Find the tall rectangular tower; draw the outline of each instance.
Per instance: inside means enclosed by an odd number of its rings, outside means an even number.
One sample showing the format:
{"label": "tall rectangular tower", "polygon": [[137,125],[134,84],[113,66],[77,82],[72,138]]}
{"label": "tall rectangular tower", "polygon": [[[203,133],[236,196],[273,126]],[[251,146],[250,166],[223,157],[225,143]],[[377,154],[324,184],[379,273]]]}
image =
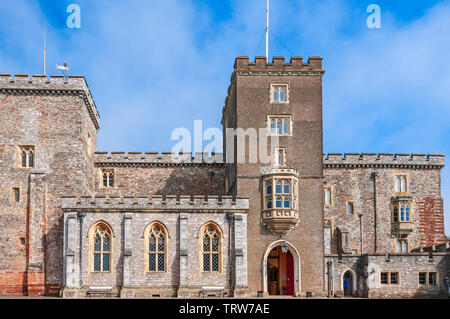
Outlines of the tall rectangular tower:
{"label": "tall rectangular tower", "polygon": [[[241,128],[248,133],[250,128],[267,128],[267,135],[278,136],[278,146],[271,146],[269,138],[268,149],[273,159],[269,164],[262,163],[259,156],[256,163],[249,163],[251,149],[246,145],[246,163],[236,163],[238,156],[234,156],[233,163],[228,163],[226,174],[226,187],[229,194],[250,196],[250,210],[248,216],[248,288],[253,296],[259,291],[272,294],[305,295],[307,291],[316,294],[322,294],[324,285],[323,214],[323,172],[322,155],[323,151],[322,106],[322,57],[310,57],[307,63],[303,63],[302,57],[292,57],[290,63],[285,63],[284,57],[274,57],[272,62],[267,62],[265,57],[256,57],[255,62],[249,62],[248,57],[237,57],[223,112],[222,123],[225,137],[227,129]],[[225,152],[230,151],[225,138],[224,143]],[[238,137],[234,141],[235,150],[238,148]]]}
{"label": "tall rectangular tower", "polygon": [[93,154],[95,150],[99,118],[97,110],[84,77],[70,75],[67,80],[61,75],[52,76],[38,75],[18,75],[0,74],[0,234],[0,295],[30,295],[57,294],[62,286],[63,262],[63,216],[61,206],[61,196],[74,193],[90,193],[93,189]]}

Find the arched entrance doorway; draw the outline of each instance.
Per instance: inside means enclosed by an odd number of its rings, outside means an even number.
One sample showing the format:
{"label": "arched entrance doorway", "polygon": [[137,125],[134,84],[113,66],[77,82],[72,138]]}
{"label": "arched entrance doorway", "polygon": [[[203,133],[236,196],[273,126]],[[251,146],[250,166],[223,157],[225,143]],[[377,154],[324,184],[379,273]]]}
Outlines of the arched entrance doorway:
{"label": "arched entrance doorway", "polygon": [[352,272],[350,271],[346,271],[343,276],[343,284],[344,296],[353,296],[354,286],[354,277]]}
{"label": "arched entrance doorway", "polygon": [[[300,265],[298,252],[293,246],[281,240],[269,245],[263,259],[263,280],[264,292],[270,295],[300,295]],[[285,248],[281,249],[284,243]]]}

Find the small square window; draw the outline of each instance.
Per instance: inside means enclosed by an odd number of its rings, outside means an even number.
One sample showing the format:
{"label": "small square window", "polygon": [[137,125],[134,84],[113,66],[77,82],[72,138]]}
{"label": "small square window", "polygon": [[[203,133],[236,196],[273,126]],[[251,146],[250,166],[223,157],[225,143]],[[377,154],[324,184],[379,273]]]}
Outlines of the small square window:
{"label": "small square window", "polygon": [[426,280],[427,273],[426,272],[423,272],[419,273],[419,285],[426,285],[427,281]]}
{"label": "small square window", "polygon": [[434,272],[430,272],[428,277],[429,281],[428,279],[428,284],[431,286],[436,286],[437,284],[437,274]]}

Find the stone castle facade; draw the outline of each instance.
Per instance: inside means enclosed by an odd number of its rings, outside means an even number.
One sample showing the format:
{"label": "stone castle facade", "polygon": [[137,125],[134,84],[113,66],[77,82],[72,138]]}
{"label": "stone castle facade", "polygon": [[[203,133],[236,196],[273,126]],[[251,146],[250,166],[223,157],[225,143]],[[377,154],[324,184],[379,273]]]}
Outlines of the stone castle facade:
{"label": "stone castle facade", "polygon": [[237,154],[179,154],[148,152],[97,152],[96,146],[100,117],[84,77],[76,76],[0,75],[0,295],[57,295],[68,297],[99,295],[126,297],[176,296],[183,297],[212,295],[233,296],[282,295],[307,296],[346,295],[369,297],[402,296],[438,296],[448,294],[450,272],[449,241],[444,232],[443,213],[439,174],[444,165],[444,155],[406,154],[323,154],[322,99],[322,58],[312,56],[305,64],[301,57],[292,57],[288,64],[283,57],[274,57],[272,63],[258,56],[253,63],[246,57],[237,56],[222,114],[222,128],[268,128],[268,134],[279,137],[279,144],[275,149],[269,142],[266,147],[275,159],[268,164],[249,161],[250,149],[245,152],[246,163],[236,161]]}

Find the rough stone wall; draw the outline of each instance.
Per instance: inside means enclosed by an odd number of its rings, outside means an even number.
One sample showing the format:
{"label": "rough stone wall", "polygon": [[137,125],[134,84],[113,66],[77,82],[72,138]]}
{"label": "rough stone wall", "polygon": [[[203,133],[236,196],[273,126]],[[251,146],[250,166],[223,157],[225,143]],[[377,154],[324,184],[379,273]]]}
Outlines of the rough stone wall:
{"label": "rough stone wall", "polygon": [[[68,82],[57,75],[49,78],[42,76],[34,76],[32,80],[26,75],[16,75],[14,79],[9,75],[0,75],[0,144],[4,145],[0,154],[0,213],[0,294],[32,294],[57,293],[62,284],[62,259],[63,227],[60,197],[67,192],[90,192],[92,188],[92,171],[93,161],[89,162],[86,146],[88,131],[91,136],[91,145],[95,150],[96,138],[96,120],[98,126],[98,115],[83,77],[70,77]],[[18,145],[35,145],[35,168],[29,169],[17,168]],[[20,187],[21,198],[19,204],[11,204],[11,187]],[[37,181],[34,177],[37,173],[43,176]],[[33,187],[34,179],[39,183]],[[36,254],[40,249],[42,253]]]}
{"label": "rough stone wall", "polygon": [[[333,219],[333,228],[343,227],[349,231],[349,241],[351,249],[356,249],[360,253],[360,219],[359,214],[363,214],[362,221],[363,253],[382,253],[395,252],[395,234],[392,230],[392,216],[391,199],[398,195],[395,191],[394,178],[396,174],[406,175],[408,180],[407,191],[404,195],[412,197],[411,220],[413,224],[413,231],[407,235],[410,250],[429,245],[441,243],[447,240],[444,233],[442,200],[440,186],[440,170],[443,166],[443,158],[439,156],[434,157],[430,156],[430,161],[422,163],[422,159],[405,158],[405,165],[395,161],[392,154],[386,156],[386,167],[381,166],[376,154],[366,161],[346,166],[341,154],[336,154],[332,160],[324,159],[324,186],[332,188],[331,207],[325,207],[325,218]],[[337,253],[337,238],[335,230],[331,240],[331,253]],[[374,185],[372,173],[376,173],[376,218],[374,204]],[[354,208],[354,214],[348,214],[346,205],[349,201],[353,202]]]}
{"label": "rough stone wall", "polygon": [[[272,63],[266,63],[266,57],[257,57],[255,62],[249,62],[247,57],[237,57],[226,102],[222,123],[225,131],[227,127],[250,128],[267,128],[267,115],[291,115],[293,122],[293,136],[280,136],[279,145],[286,148],[286,165],[300,171],[298,190],[300,223],[284,237],[298,250],[300,255],[302,292],[310,291],[320,295],[323,291],[323,226],[322,179],[322,71],[320,58],[311,58],[308,64],[303,63],[301,58],[292,58],[291,63],[284,63],[284,57],[275,57]],[[262,187],[261,162],[250,164],[248,146],[246,146],[246,163],[242,164],[238,163],[233,170],[229,170],[230,174],[236,175],[236,191],[238,195],[244,194],[251,198],[247,229],[249,253],[248,257],[249,277],[249,289],[254,295],[263,288],[263,270],[262,259],[269,245],[279,239],[280,235],[271,233],[261,222],[262,204]],[[289,103],[281,104],[270,104],[270,84],[289,84]]]}
{"label": "rough stone wall", "polygon": [[[115,165],[104,165],[95,167],[95,191],[96,195],[119,196],[139,196],[166,195],[204,195],[208,194],[215,195],[224,195],[224,169],[222,164],[216,165],[176,166],[163,167],[159,166],[150,167],[126,166],[113,167]],[[113,188],[104,188],[102,184],[102,178],[101,171],[105,168],[110,168],[114,169],[115,180]],[[207,173],[213,171],[214,173],[211,186],[211,180]]]}

